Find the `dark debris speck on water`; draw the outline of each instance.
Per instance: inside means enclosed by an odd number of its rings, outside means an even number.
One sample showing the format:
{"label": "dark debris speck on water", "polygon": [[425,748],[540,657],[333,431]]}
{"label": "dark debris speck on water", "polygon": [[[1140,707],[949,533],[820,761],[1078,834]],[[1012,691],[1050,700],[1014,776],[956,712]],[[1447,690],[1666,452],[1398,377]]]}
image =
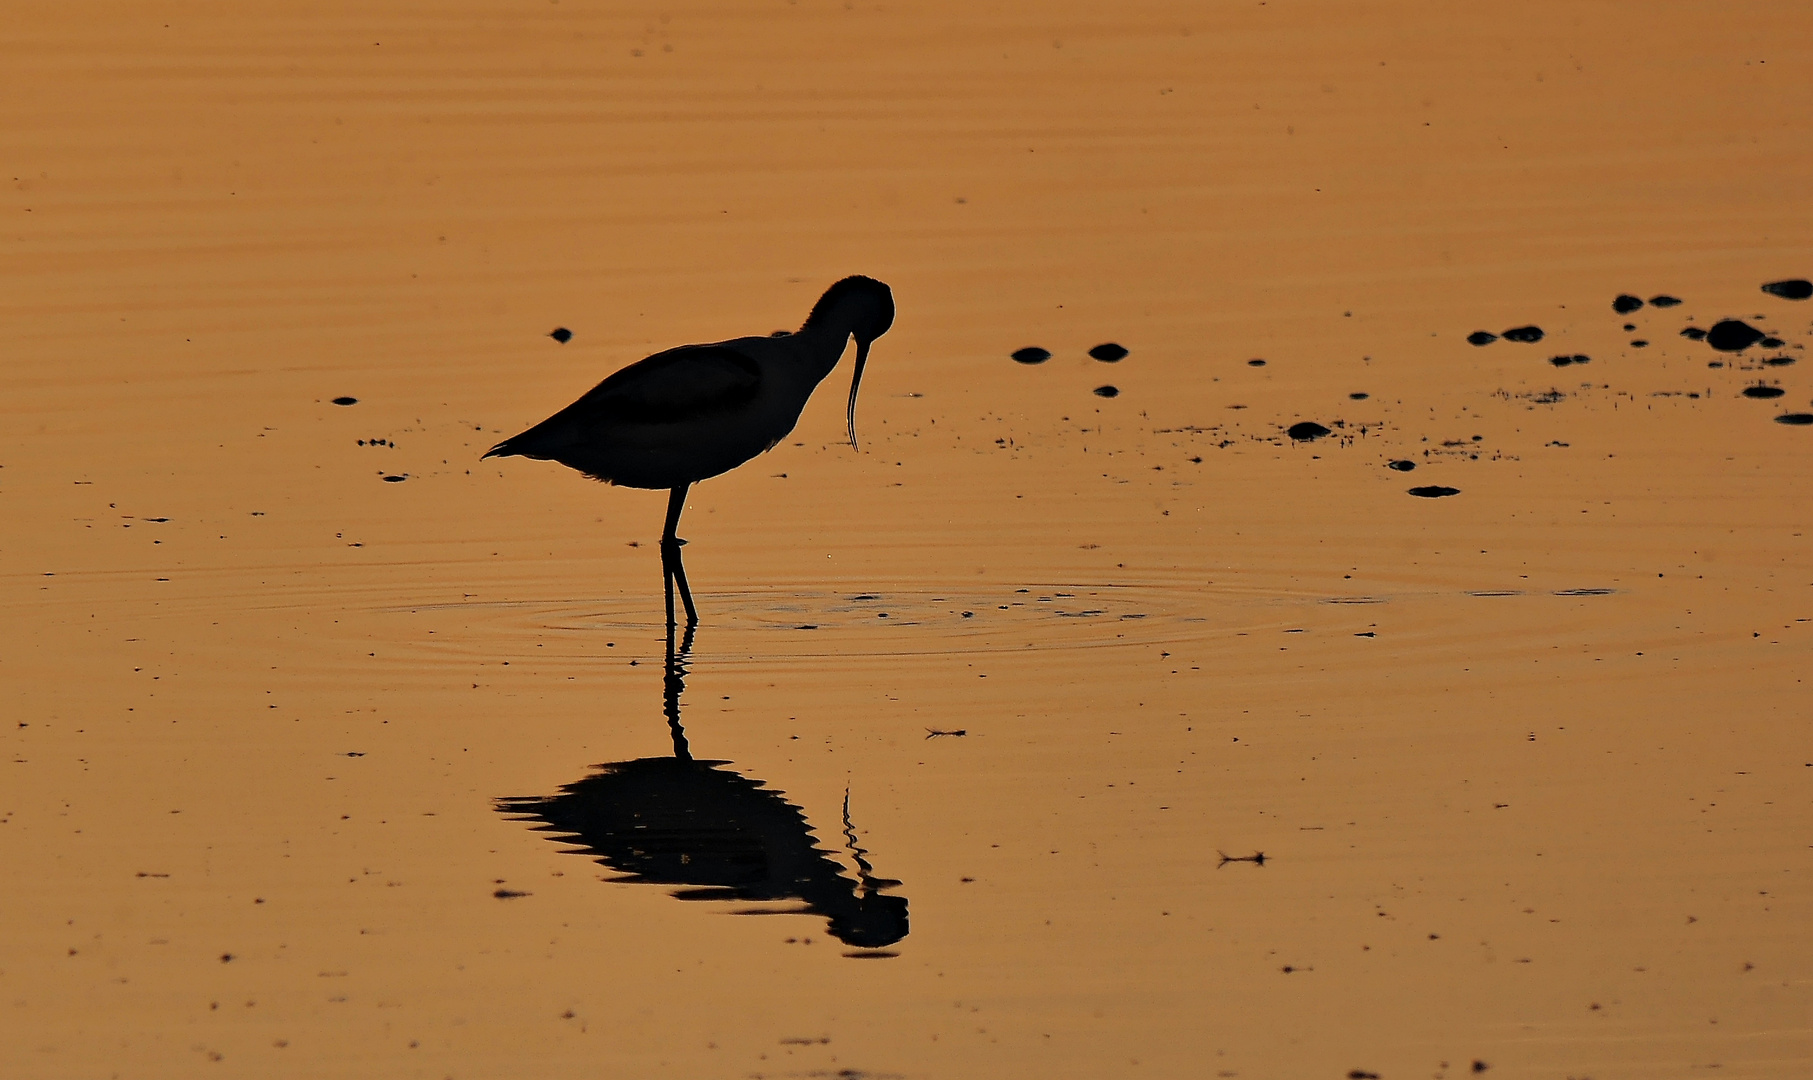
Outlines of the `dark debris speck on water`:
{"label": "dark debris speck on water", "polygon": [[1694,340],[1704,340],[1707,336],[1707,332],[1703,329],[1697,327],[1689,326],[1680,331],[1681,336]]}
{"label": "dark debris speck on water", "polygon": [[558,327],[552,331],[547,335],[557,342],[563,344],[569,341],[573,336],[571,331],[564,327]]}
{"label": "dark debris speck on water", "polygon": [[1427,485],[1408,489],[1408,494],[1422,498],[1440,498],[1459,494],[1459,489],[1453,487],[1438,485]]}
{"label": "dark debris speck on water", "polygon": [[1502,335],[1506,340],[1523,343],[1533,343],[1540,342],[1545,336],[1544,332],[1540,327],[1533,325],[1527,325],[1506,330]]}
{"label": "dark debris speck on water", "polygon": [[1320,438],[1331,434],[1331,429],[1313,421],[1301,421],[1290,426],[1286,433],[1294,441],[1308,441]]}
{"label": "dark debris speck on water", "polygon": [[1626,314],[1637,310],[1644,306],[1644,301],[1639,297],[1628,294],[1621,294],[1614,299],[1612,306],[1615,313]]}
{"label": "dark debris speck on water", "polygon": [[1590,362],[1590,356],[1583,354],[1572,354],[1570,355],[1558,355],[1551,357],[1549,362],[1554,366],[1563,367],[1575,364],[1585,364]]}
{"label": "dark debris speck on water", "polygon": [[1037,364],[1042,363],[1049,359],[1051,354],[1048,350],[1035,346],[1029,346],[1016,350],[1011,355],[1012,359],[1021,364]]}
{"label": "dark debris speck on water", "polygon": [[382,477],[383,481],[389,483],[395,483],[402,482],[407,479],[407,474],[389,474]]}
{"label": "dark debris speck on water", "polygon": [[1764,292],[1786,299],[1795,300],[1805,300],[1813,297],[1813,283],[1805,279],[1785,279],[1760,286]]}
{"label": "dark debris speck on water", "polygon": [[1366,392],[1352,392],[1348,395],[1351,400],[1364,400],[1368,399],[1370,395]]}
{"label": "dark debris speck on water", "polygon": [[357,404],[358,399],[351,396],[341,396],[333,399],[333,404],[340,406],[349,406]]}
{"label": "dark debris speck on water", "polygon": [[1098,345],[1088,350],[1088,355],[1098,361],[1109,363],[1117,362],[1125,357],[1130,353],[1127,349],[1116,343],[1111,342]]}
{"label": "dark debris speck on water", "polygon": [[1729,352],[1739,352],[1763,340],[1765,335],[1741,320],[1725,319],[1715,324],[1707,333],[1704,340],[1716,350]]}
{"label": "dark debris speck on water", "polygon": [[1247,365],[1255,367],[1265,366],[1267,362],[1266,360],[1257,358],[1247,360]]}
{"label": "dark debris speck on water", "polygon": [[1395,471],[1404,472],[1413,471],[1416,467],[1416,462],[1406,459],[1401,459],[1388,462],[1386,467]]}
{"label": "dark debris speck on water", "polygon": [[1794,426],[1806,426],[1813,425],[1813,413],[1789,413],[1776,416],[1774,420],[1778,423]]}
{"label": "dark debris speck on water", "polygon": [[1683,301],[1678,298],[1668,294],[1660,294],[1649,299],[1648,303],[1652,306],[1658,308],[1667,308],[1680,305]]}
{"label": "dark debris speck on water", "polygon": [[1784,355],[1766,358],[1762,362],[1767,365],[1772,366],[1784,366],[1793,364],[1797,361],[1796,357]]}
{"label": "dark debris speck on water", "polygon": [[1497,339],[1497,335],[1486,331],[1480,330],[1469,334],[1466,340],[1471,344],[1475,346],[1483,346],[1491,343]]}
{"label": "dark debris speck on water", "polygon": [[1110,385],[1103,385],[1095,388],[1093,392],[1096,396],[1107,398],[1117,397],[1120,392],[1117,387]]}
{"label": "dark debris speck on water", "polygon": [[1754,385],[1745,388],[1742,392],[1744,397],[1756,399],[1771,399],[1783,396],[1785,391],[1778,387],[1763,385]]}

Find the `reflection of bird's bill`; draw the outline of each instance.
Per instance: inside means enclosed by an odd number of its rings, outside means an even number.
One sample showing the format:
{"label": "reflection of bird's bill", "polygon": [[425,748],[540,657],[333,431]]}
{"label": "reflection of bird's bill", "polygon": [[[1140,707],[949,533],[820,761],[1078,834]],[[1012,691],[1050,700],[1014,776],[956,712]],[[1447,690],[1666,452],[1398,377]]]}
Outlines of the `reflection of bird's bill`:
{"label": "reflection of bird's bill", "polygon": [[859,449],[854,425],[858,388],[868,353],[870,342],[859,337],[857,341],[857,352],[847,410],[847,423],[849,438],[853,449]]}

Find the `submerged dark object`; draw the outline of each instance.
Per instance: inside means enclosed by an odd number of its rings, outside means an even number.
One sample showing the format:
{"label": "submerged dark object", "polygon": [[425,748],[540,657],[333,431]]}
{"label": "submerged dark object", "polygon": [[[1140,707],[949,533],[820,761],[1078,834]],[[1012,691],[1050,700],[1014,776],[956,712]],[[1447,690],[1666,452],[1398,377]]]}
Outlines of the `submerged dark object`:
{"label": "submerged dark object", "polygon": [[1762,285],[1762,291],[1781,298],[1793,300],[1805,300],[1813,296],[1813,282],[1805,279],[1787,279]]}
{"label": "submerged dark object", "polygon": [[358,399],[350,396],[341,396],[333,399],[332,403],[339,406],[350,406],[358,403]]}
{"label": "submerged dark object", "polygon": [[1417,467],[1415,462],[1407,459],[1401,459],[1388,462],[1386,467],[1395,471],[1406,472],[1412,471]]}
{"label": "submerged dark object", "polygon": [[1720,351],[1739,352],[1764,339],[1765,335],[1741,320],[1727,319],[1716,323],[1707,333],[1704,340],[1707,344]]}
{"label": "submerged dark object", "polygon": [[1437,498],[1451,496],[1459,494],[1459,489],[1451,487],[1438,485],[1428,485],[1407,489],[1410,495],[1423,498]]}
{"label": "submerged dark object", "polygon": [[1775,422],[1787,425],[1798,426],[1813,425],[1813,413],[1789,413],[1779,415],[1774,418]]}
{"label": "submerged dark object", "polygon": [[1047,350],[1036,346],[1029,346],[1017,350],[1011,354],[1011,358],[1019,363],[1029,365],[1043,363],[1051,357],[1051,353]]}
{"label": "submerged dark object", "polygon": [[1302,421],[1292,425],[1287,429],[1286,434],[1294,441],[1309,441],[1332,434],[1330,429],[1314,421]]}
{"label": "submerged dark object", "polygon": [[1491,343],[1497,339],[1497,335],[1483,330],[1479,330],[1469,334],[1466,340],[1471,344],[1475,346],[1483,346]]}
{"label": "submerged dark object", "polygon": [[1667,308],[1680,305],[1683,301],[1678,298],[1667,294],[1660,294],[1650,298],[1648,302],[1651,306],[1659,308]]}
{"label": "submerged dark object", "polygon": [[1783,396],[1785,391],[1778,387],[1763,385],[1754,385],[1745,388],[1742,392],[1743,396],[1754,399],[1771,399]]}
{"label": "submerged dark object", "polygon": [[1088,350],[1088,355],[1098,361],[1109,363],[1117,362],[1129,355],[1129,350],[1116,343],[1109,342],[1098,345]]}
{"label": "submerged dark object", "polygon": [[1110,385],[1103,385],[1095,388],[1092,392],[1097,396],[1105,398],[1115,398],[1120,392],[1117,387]]}
{"label": "submerged dark object", "polygon": [[547,335],[553,339],[558,343],[565,344],[571,339],[573,335],[571,331],[564,327],[557,327]]}
{"label": "submerged dark object", "polygon": [[1533,325],[1527,325],[1506,330],[1502,335],[1506,340],[1524,343],[1534,343],[1539,342],[1545,337],[1544,332],[1540,327]]}
{"label": "submerged dark object", "polygon": [[1621,294],[1613,300],[1612,307],[1617,314],[1627,314],[1637,310],[1644,306],[1644,302],[1641,298],[1628,294]]}

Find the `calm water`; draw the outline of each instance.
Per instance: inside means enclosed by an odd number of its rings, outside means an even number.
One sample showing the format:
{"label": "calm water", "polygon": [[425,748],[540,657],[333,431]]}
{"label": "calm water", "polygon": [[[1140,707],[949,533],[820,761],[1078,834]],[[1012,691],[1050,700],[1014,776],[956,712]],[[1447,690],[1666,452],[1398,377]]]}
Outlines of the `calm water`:
{"label": "calm water", "polygon": [[[1793,1077],[1810,1068],[1810,875],[1813,427],[1777,420],[1813,411],[1813,305],[1759,287],[1813,274],[1808,13],[1799,5],[1467,11],[1420,3],[896,8],[820,3],[634,10],[560,3],[22,7],[0,33],[6,359],[0,367],[0,667],[10,720],[0,730],[0,1071],[9,1076],[1070,1077]],[[859,453],[844,441],[841,367],[781,447],[692,491],[682,531],[703,625],[670,659],[657,548],[664,495],[599,486],[553,464],[478,455],[656,348],[796,327],[826,284],[850,272],[887,280],[901,312],[864,374]],[[1780,341],[1728,353],[1680,333],[1737,318]]]}

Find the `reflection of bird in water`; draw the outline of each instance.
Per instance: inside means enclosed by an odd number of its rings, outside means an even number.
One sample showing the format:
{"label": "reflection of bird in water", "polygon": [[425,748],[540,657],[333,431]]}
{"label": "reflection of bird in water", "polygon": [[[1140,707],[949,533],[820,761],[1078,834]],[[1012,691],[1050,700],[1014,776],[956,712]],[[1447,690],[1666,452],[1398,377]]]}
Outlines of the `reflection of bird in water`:
{"label": "reflection of bird in water", "polygon": [[679,721],[679,701],[692,634],[690,627],[677,655],[670,630],[665,702],[675,752],[673,757],[646,758],[603,765],[590,776],[564,786],[556,796],[500,799],[499,810],[541,823],[535,827],[624,875],[616,880],[678,886],[675,896],[684,900],[804,901],[803,913],[824,916],[833,937],[861,949],[879,949],[908,935],[907,899],[879,891],[900,882],[875,877],[850,823],[848,794],[844,804],[844,831],[858,869],[854,882],[838,859],[819,847],[802,810],[762,782],[723,768],[729,762],[694,760]]}
{"label": "reflection of bird in water", "polygon": [[518,455],[556,461],[610,484],[671,491],[661,546],[669,625],[674,623],[673,589],[677,581],[689,625],[698,619],[685,577],[676,530],[689,484],[729,471],[774,446],[793,429],[810,394],[834,367],[853,335],[857,348],[847,414],[850,442],[856,446],[854,423],[857,389],[871,342],[890,328],[895,311],[890,288],[871,278],[853,275],[834,284],[822,295],[799,332],[679,347],[649,356],[613,374],[569,406],[539,424],[494,446],[483,457]]}

